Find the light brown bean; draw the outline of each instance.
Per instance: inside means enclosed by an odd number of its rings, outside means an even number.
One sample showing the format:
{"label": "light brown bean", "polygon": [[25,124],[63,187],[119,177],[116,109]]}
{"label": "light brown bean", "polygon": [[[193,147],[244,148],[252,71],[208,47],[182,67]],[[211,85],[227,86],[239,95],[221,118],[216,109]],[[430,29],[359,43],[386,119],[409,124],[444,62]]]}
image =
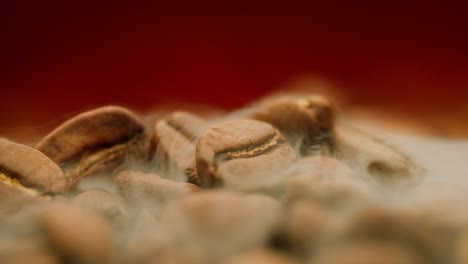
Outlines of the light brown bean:
{"label": "light brown bean", "polygon": [[[99,172],[110,172],[126,161],[146,160],[148,144],[142,122],[137,116],[125,108],[114,106],[106,106],[77,115],[64,123],[49,134],[37,144],[36,148],[42,152],[59,165],[64,171],[68,182],[74,186],[83,178],[91,174]],[[127,166],[132,164],[128,161]]]}
{"label": "light brown bean", "polygon": [[173,179],[180,180],[185,180],[195,184],[199,184],[199,180],[195,166],[195,142],[200,132],[202,132],[207,123],[199,117],[186,112],[174,112],[156,123],[154,130],[153,145],[157,146],[156,150],[155,161],[160,167],[161,174]]}
{"label": "light brown bean", "polygon": [[199,138],[196,149],[196,164],[201,186],[206,187],[213,187],[222,185],[225,180],[229,178],[235,179],[236,178],[242,179],[259,173],[265,175],[269,172],[274,172],[284,168],[290,164],[295,160],[296,156],[294,151],[290,145],[277,130],[267,123],[251,120],[231,120],[212,127],[204,132]]}

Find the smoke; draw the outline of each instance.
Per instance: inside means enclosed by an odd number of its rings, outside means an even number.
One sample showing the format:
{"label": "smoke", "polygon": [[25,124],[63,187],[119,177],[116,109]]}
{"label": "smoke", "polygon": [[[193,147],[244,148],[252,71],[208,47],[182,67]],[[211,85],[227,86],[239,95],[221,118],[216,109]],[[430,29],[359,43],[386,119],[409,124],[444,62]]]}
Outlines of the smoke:
{"label": "smoke", "polygon": [[[158,141],[145,162],[130,156],[115,170],[92,175],[80,181],[76,193],[70,196],[54,197],[53,201],[44,201],[14,213],[0,220],[0,260],[12,260],[24,251],[54,262],[56,245],[51,247],[50,238],[41,221],[48,208],[56,203],[88,210],[110,224],[113,253],[124,262],[156,261],[160,263],[220,263],[225,258],[245,253],[253,249],[278,247],[297,258],[306,257],[304,251],[314,252],[323,242],[346,229],[353,216],[358,215],[359,210],[369,205],[408,212],[429,214],[433,219],[461,226],[468,221],[467,201],[468,197],[468,140],[452,140],[420,135],[416,136],[387,131],[361,119],[347,118],[336,120],[336,142],[309,146],[309,151],[304,151],[305,135],[298,133],[288,137],[296,159],[283,163],[276,161],[270,170],[256,171],[242,170],[242,177],[238,177],[238,173],[225,168],[222,172],[225,178],[221,190],[204,190],[188,182],[187,170],[196,170],[196,141],[208,128],[230,120],[251,118],[263,102],[284,96],[301,97],[309,93],[275,95],[230,113],[215,111],[201,115],[200,124],[189,137],[167,133],[158,135]],[[156,123],[168,115],[156,112],[146,118],[147,144],[153,144]],[[317,243],[303,240],[304,234],[316,237]],[[85,217],[91,230],[93,218]],[[30,241],[18,249],[14,244]],[[288,245],[274,245],[275,239]],[[318,227],[306,227],[314,222]],[[63,221],[58,217],[54,221]]]}
{"label": "smoke", "polygon": [[468,153],[468,140],[453,140],[437,138],[425,136],[413,136],[391,133],[367,126],[366,128],[382,135],[399,146],[419,164],[423,166],[425,171],[421,182],[405,195],[392,197],[401,203],[413,206],[433,207],[436,210],[447,210],[448,215],[455,217],[467,210],[457,210],[462,208],[466,208],[466,199],[468,199],[468,165],[467,161]]}

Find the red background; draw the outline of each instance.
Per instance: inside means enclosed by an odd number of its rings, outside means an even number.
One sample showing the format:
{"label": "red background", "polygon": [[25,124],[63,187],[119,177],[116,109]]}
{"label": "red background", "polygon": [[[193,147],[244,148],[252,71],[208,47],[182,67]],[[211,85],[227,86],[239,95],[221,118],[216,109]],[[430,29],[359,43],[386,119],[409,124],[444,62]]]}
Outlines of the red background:
{"label": "red background", "polygon": [[3,100],[0,104],[0,128],[31,126],[40,126],[90,107],[111,103],[121,104],[137,110],[145,110],[168,101],[201,103],[229,109],[239,107],[302,74],[315,73],[337,82],[356,102],[389,105],[404,111],[427,108],[464,109],[468,98],[468,10],[463,2],[419,3],[403,3],[375,1],[353,5],[331,1],[306,5],[243,4],[210,6],[168,5],[150,1],[53,1],[17,1],[1,8],[0,87]]}

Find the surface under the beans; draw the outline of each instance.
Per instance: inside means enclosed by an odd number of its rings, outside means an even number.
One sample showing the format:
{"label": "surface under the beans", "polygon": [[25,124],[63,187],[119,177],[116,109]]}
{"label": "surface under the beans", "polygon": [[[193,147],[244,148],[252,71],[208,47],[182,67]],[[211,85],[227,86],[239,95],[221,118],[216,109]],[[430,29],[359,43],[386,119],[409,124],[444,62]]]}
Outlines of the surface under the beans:
{"label": "surface under the beans", "polygon": [[315,94],[271,96],[243,111],[206,116],[180,111],[169,113],[151,113],[151,119],[121,107],[109,106],[89,111],[72,118],[48,134],[34,147],[0,138],[0,263],[160,263],[229,264],[233,263],[336,264],[451,264],[465,264],[468,259],[468,171],[465,164],[468,157],[468,144],[390,134],[377,128],[365,127],[345,118],[330,98]]}

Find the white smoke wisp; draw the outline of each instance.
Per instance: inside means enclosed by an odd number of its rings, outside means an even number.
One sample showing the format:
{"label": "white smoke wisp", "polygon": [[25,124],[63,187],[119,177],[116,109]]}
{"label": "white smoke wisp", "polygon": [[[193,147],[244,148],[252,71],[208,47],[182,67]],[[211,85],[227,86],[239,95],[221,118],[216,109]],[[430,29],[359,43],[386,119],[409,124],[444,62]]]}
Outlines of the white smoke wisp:
{"label": "white smoke wisp", "polygon": [[445,220],[464,221],[468,219],[466,200],[468,199],[468,140],[458,140],[438,138],[429,136],[413,135],[407,135],[399,133],[389,132],[376,127],[363,123],[357,123],[360,128],[371,133],[380,135],[386,139],[399,147],[418,164],[424,169],[420,182],[411,188],[406,192],[389,192],[387,198],[392,204],[417,211],[418,210],[425,210],[433,211],[433,216],[448,218]]}

